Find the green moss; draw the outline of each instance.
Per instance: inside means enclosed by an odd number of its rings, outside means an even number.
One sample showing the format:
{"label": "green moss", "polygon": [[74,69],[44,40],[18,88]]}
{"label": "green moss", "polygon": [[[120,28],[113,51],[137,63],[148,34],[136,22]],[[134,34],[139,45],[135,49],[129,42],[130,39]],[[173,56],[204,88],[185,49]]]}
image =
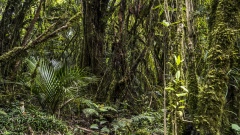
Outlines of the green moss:
{"label": "green moss", "polygon": [[189,71],[188,80],[189,80],[188,83],[189,94],[188,103],[188,107],[191,115],[193,116],[195,114],[197,107],[198,99],[197,97],[199,89],[198,90],[198,86],[199,88],[196,76],[195,65],[194,63],[196,62],[192,61],[189,65],[189,69],[188,73]]}
{"label": "green moss", "polygon": [[53,134],[60,134],[58,133],[65,134],[71,134],[69,129],[67,125],[63,122],[60,120],[59,120],[53,116],[46,114],[37,110],[27,110],[25,114],[22,114],[21,110],[20,110],[17,108],[12,108],[11,110],[7,110],[5,111],[6,113],[5,115],[1,115],[0,113],[0,123],[1,131],[5,133],[14,134],[12,135],[25,134],[29,134],[30,130],[29,132],[30,128],[36,134],[48,134],[46,133]]}
{"label": "green moss", "polygon": [[7,52],[0,56],[0,62],[4,62],[8,61],[8,60],[16,55],[22,50],[23,50],[23,47],[14,47],[11,51]]}
{"label": "green moss", "polygon": [[230,62],[231,50],[233,47],[236,40],[237,30],[235,30],[238,23],[231,20],[235,20],[238,15],[235,11],[239,11],[238,1],[234,0],[229,1],[223,0],[218,2],[214,1],[212,7],[212,15],[209,22],[211,33],[209,37],[210,39],[210,48],[208,60],[208,64],[209,68],[208,73],[206,78],[207,80],[206,84],[203,89],[199,94],[199,98],[200,102],[198,102],[198,107],[199,105],[198,112],[199,116],[196,121],[200,134],[204,135],[207,134],[211,134],[220,135],[226,128],[223,126],[228,125],[228,121],[224,121],[226,114],[226,110],[223,109],[226,103],[226,99],[225,97],[228,89],[227,85],[229,80],[227,74],[230,68]]}

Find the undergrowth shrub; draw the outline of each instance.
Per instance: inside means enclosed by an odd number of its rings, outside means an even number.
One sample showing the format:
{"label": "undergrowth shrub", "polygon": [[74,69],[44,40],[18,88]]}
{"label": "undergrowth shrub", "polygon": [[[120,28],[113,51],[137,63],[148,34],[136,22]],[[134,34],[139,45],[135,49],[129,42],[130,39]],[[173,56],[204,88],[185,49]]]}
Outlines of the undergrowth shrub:
{"label": "undergrowth shrub", "polygon": [[0,110],[0,134],[6,135],[10,135],[29,134],[31,132],[35,134],[71,134],[66,124],[59,120],[53,116],[39,111],[35,109],[29,110],[28,110],[23,114],[20,109],[16,108],[14,108],[10,109]]}
{"label": "undergrowth shrub", "polygon": [[116,134],[126,134],[126,133],[134,135],[144,135],[155,134],[159,134],[159,135],[163,134],[163,125],[161,120],[161,116],[159,112],[146,112],[135,116],[133,116],[130,118],[120,118],[116,119],[111,123],[112,129],[115,133]]}
{"label": "undergrowth shrub", "polygon": [[111,106],[100,104],[100,105],[95,103],[90,100],[84,100],[84,102],[83,103],[87,105],[87,108],[83,109],[83,112],[88,119],[91,119],[90,124],[90,129],[104,134],[117,134],[115,135],[121,134],[142,135],[157,134],[161,135],[163,133],[162,128],[163,130],[162,119],[161,115],[159,112],[149,111],[146,112],[138,115],[133,115],[129,114],[128,117],[124,116],[128,113],[123,110],[118,110],[114,108]]}

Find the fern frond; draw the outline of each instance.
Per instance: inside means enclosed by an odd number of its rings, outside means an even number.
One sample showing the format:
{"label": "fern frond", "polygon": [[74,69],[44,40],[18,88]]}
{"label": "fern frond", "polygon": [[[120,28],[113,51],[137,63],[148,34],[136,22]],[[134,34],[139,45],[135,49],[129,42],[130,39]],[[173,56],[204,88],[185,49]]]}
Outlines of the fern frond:
{"label": "fern frond", "polygon": [[153,122],[155,118],[151,116],[149,116],[146,114],[142,114],[135,116],[131,118],[134,122],[138,122],[147,121],[151,123]]}
{"label": "fern frond", "polygon": [[[63,64],[63,63],[55,61],[55,60],[48,61],[43,59],[36,60],[35,58],[30,58],[25,60],[28,66],[29,71],[36,74],[33,79],[33,80],[30,84],[34,94],[38,97],[39,101],[43,108],[47,107],[48,108],[53,112],[54,112],[63,104],[70,99],[74,99],[78,97],[78,92],[80,88],[86,86],[90,83],[92,83],[96,80],[95,77],[87,76],[87,73],[83,70],[75,67],[73,68]],[[89,102],[88,105],[94,107],[94,105],[97,109],[97,105],[94,104]]]}
{"label": "fern frond", "polygon": [[94,109],[91,108],[87,108],[83,110],[83,113],[87,116],[85,117],[94,116],[99,116],[99,113]]}

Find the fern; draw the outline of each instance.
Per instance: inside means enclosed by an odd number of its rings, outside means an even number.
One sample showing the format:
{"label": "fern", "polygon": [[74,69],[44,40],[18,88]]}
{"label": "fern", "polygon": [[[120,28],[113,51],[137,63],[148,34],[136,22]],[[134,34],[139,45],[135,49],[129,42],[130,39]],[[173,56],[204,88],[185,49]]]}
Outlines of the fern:
{"label": "fern", "polygon": [[104,107],[100,106],[99,109],[100,112],[104,112],[111,111],[116,112],[118,111],[114,108],[110,106],[102,106]]}
{"label": "fern", "polygon": [[1,110],[0,111],[0,115],[7,115],[7,113],[5,111]]}
{"label": "fern", "polygon": [[85,117],[94,116],[99,116],[99,114],[95,109],[87,108],[83,110],[83,113],[87,116]]}
{"label": "fern", "polygon": [[87,99],[81,98],[81,102],[84,104],[85,104],[90,108],[94,109],[98,109],[98,105],[93,102],[92,101]]}
{"label": "fern", "polygon": [[160,118],[161,120],[161,115],[157,112],[145,112],[147,113],[140,114],[136,116],[132,116],[132,117],[128,119],[126,118],[119,118],[115,120],[111,123],[112,126],[114,131],[118,134],[127,134],[125,133],[131,134],[141,132],[142,134],[143,130],[145,133],[152,134],[162,134],[163,132],[163,131],[159,129],[162,129],[163,125],[159,124],[160,122],[161,124]]}
{"label": "fern", "polygon": [[133,117],[131,119],[135,122],[140,122],[141,123],[143,121],[147,121],[151,123],[153,122],[155,118],[151,116],[147,116],[149,115],[146,113],[145,114],[141,114]]}
{"label": "fern", "polygon": [[129,130],[128,127],[130,127],[132,123],[132,121],[133,120],[124,118],[120,118],[118,119],[113,121],[112,126],[114,131],[117,132],[115,131],[120,131],[123,130],[121,131]]}

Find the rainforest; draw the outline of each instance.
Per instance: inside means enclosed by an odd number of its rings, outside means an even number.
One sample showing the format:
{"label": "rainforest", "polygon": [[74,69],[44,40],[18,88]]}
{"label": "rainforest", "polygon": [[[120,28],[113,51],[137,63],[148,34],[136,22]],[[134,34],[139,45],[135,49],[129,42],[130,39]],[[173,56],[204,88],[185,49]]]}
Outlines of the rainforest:
{"label": "rainforest", "polygon": [[235,0],[0,0],[0,135],[35,135],[39,134],[48,135],[240,135],[240,0]]}

